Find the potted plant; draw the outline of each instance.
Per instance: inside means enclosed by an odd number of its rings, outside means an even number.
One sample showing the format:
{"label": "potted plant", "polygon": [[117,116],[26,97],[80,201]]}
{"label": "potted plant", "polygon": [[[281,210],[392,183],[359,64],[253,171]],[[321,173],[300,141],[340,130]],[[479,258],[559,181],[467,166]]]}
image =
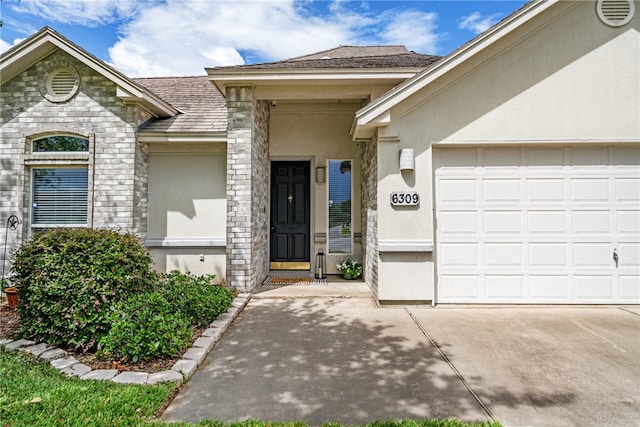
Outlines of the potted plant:
{"label": "potted plant", "polygon": [[9,307],[14,308],[18,306],[18,288],[11,286],[12,287],[7,286],[9,285],[8,279],[4,278],[0,278],[0,287],[7,296],[8,303]]}
{"label": "potted plant", "polygon": [[358,278],[360,275],[362,270],[362,266],[360,262],[356,260],[348,259],[341,259],[336,265],[337,269],[341,272],[344,278],[350,280]]}

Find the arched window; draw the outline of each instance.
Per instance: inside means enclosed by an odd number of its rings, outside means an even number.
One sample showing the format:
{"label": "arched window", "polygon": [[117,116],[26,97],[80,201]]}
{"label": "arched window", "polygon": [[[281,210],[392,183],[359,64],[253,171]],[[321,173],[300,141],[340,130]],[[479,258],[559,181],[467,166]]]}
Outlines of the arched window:
{"label": "arched window", "polygon": [[84,138],[72,136],[56,135],[37,139],[33,141],[32,150],[34,152],[87,152],[89,148],[89,141]]}

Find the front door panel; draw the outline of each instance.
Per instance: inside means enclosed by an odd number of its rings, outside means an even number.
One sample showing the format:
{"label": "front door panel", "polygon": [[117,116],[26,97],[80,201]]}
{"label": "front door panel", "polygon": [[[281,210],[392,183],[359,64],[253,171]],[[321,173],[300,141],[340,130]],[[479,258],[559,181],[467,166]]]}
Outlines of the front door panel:
{"label": "front door panel", "polygon": [[309,162],[272,162],[271,195],[271,253],[270,257],[272,269],[286,269],[309,268],[310,256],[310,208],[309,185]]}

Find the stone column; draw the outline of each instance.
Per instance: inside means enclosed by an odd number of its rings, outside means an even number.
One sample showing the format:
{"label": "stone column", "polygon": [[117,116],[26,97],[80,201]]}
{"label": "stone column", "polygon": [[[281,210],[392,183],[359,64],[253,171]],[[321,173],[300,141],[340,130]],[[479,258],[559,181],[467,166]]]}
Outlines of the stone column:
{"label": "stone column", "polygon": [[248,292],[259,285],[266,275],[268,263],[268,211],[267,206],[269,185],[268,180],[268,107],[265,101],[256,102],[253,98],[253,87],[227,87],[226,92],[228,111],[227,179],[227,245],[226,250],[227,258],[226,273],[228,285]]}

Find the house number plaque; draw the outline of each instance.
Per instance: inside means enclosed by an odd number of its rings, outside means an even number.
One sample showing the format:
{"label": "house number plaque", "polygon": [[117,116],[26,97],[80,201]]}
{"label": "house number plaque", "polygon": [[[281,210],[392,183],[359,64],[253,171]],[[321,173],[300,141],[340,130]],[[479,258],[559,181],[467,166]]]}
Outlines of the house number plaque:
{"label": "house number plaque", "polygon": [[415,206],[419,205],[420,201],[419,196],[417,192],[392,192],[390,198],[392,206]]}

